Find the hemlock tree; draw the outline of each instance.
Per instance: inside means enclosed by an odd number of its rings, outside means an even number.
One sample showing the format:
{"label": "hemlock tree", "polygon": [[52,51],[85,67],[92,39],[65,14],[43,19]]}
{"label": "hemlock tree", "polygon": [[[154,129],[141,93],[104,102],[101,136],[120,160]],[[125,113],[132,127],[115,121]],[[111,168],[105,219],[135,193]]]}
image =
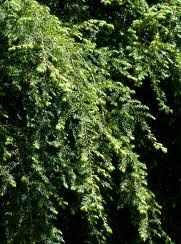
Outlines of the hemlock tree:
{"label": "hemlock tree", "polygon": [[[145,242],[149,243],[173,243],[161,227],[161,209],[147,182],[147,163],[142,159],[145,151],[161,150],[165,154],[168,150],[157,141],[151,129],[151,123],[155,118],[150,114],[149,109],[144,103],[138,100],[137,90],[147,82],[153,91],[160,110],[167,114],[174,112],[167,104],[164,83],[169,80],[173,83],[175,98],[180,96],[179,74],[180,70],[180,1],[170,1],[151,6],[145,1],[112,0],[106,1],[60,1],[40,2],[48,5],[57,17],[51,15],[48,8],[34,0],[8,0],[0,2],[0,36],[1,40],[0,53],[0,142],[1,162],[0,166],[1,182],[1,243],[75,243],[74,239],[67,237],[67,230],[71,231],[68,219],[77,216],[84,229],[80,235],[79,243],[119,243],[116,238],[115,215],[122,209],[129,209],[131,217],[130,221],[137,231],[132,240],[136,243]],[[123,239],[119,239],[120,243],[127,242]],[[77,227],[76,231],[82,231]]]}

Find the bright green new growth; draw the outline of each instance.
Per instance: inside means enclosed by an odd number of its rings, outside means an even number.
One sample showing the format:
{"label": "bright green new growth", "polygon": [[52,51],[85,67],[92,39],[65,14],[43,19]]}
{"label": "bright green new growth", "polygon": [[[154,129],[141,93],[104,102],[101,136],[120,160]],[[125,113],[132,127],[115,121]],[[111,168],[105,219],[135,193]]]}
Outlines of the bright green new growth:
{"label": "bright green new growth", "polygon": [[[152,87],[155,92],[161,109],[171,112],[165,103],[165,94],[159,85],[160,80],[170,76],[170,65],[174,69],[178,69],[180,58],[175,41],[171,43],[166,43],[161,39],[162,25],[156,22],[166,19],[168,15],[177,18],[170,6],[147,10],[148,6],[143,2],[144,13],[142,18],[133,22],[127,31],[127,45],[114,50],[107,47],[96,47],[96,32],[104,28],[109,32],[114,31],[113,25],[101,20],[90,20],[81,25],[65,27],[55,16],[51,16],[47,8],[33,0],[7,0],[0,4],[0,30],[1,46],[0,69],[1,75],[0,96],[8,98],[9,103],[0,105],[0,142],[1,162],[0,166],[1,182],[1,191],[4,213],[3,224],[6,230],[6,238],[9,243],[39,243],[63,243],[64,239],[61,229],[56,228],[55,221],[59,212],[70,207],[67,198],[67,192],[71,192],[77,196],[71,212],[81,212],[89,226],[89,237],[92,243],[106,243],[112,232],[106,208],[110,201],[109,192],[113,189],[114,183],[112,174],[115,170],[119,172],[119,201],[118,208],[129,207],[133,212],[135,218],[134,223],[138,230],[140,239],[154,244],[154,238],[165,237],[168,243],[171,242],[162,229],[160,219],[160,206],[156,203],[154,194],[149,190],[146,179],[147,175],[146,164],[140,160],[135,148],[135,137],[137,128],[146,140],[150,140],[155,148],[167,152],[162,144],[158,143],[149,126],[149,121],[153,119],[145,105],[135,99],[135,91],[126,84],[126,80],[132,80],[138,87],[146,77],[150,78]],[[142,47],[142,28],[146,28],[154,37],[150,45]],[[81,31],[86,29],[95,34],[95,39],[91,40],[83,37]],[[112,77],[112,69],[117,70],[122,79]],[[174,40],[177,31],[165,34]],[[75,36],[82,40],[81,44],[74,41]],[[101,1],[109,6],[114,1]],[[127,1],[115,1],[117,3],[123,4]],[[137,5],[132,3],[131,7],[137,9]],[[122,52],[127,49],[127,56]],[[160,63],[160,53],[163,57]],[[150,20],[154,17],[154,22]]]}

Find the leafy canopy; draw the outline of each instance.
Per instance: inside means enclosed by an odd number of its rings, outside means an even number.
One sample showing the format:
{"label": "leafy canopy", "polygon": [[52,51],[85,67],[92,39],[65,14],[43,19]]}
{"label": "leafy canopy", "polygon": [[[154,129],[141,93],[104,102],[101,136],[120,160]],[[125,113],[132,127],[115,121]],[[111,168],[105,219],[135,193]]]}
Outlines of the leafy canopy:
{"label": "leafy canopy", "polygon": [[[178,48],[180,35],[179,14],[180,6],[176,0],[169,4],[159,4],[151,7],[144,1],[98,1],[104,8],[117,9],[117,19],[112,16],[103,18],[99,17],[76,21],[73,14],[69,21],[51,15],[48,8],[33,0],[7,0],[0,3],[0,33],[1,43],[0,70],[1,74],[0,95],[0,141],[1,161],[0,168],[1,180],[2,224],[4,231],[4,241],[11,243],[17,242],[38,243],[64,243],[64,232],[56,223],[59,214],[67,209],[72,215],[78,213],[86,224],[88,229],[88,240],[92,243],[107,243],[112,233],[109,204],[115,200],[112,194],[115,190],[115,172],[117,178],[116,199],[116,209],[128,207],[132,213],[133,223],[137,228],[139,235],[138,240],[154,243],[157,238],[165,238],[167,243],[171,243],[170,239],[162,229],[160,220],[161,208],[156,202],[154,194],[150,191],[147,181],[147,164],[141,160],[136,150],[137,138],[142,138],[140,144],[150,141],[153,148],[166,152],[166,148],[158,142],[152,132],[149,123],[155,118],[149,113],[149,108],[136,99],[136,87],[141,86],[146,81],[150,83],[156,95],[160,109],[168,113],[173,112],[166,104],[166,95],[160,83],[168,78],[177,85],[177,76],[172,74],[180,71],[180,53]],[[83,10],[89,10],[88,5],[85,1]],[[70,193],[75,197],[73,204],[70,199]],[[70,10],[77,5],[67,5]],[[124,10],[125,14],[121,15],[119,10]],[[62,226],[66,224],[60,219]]]}

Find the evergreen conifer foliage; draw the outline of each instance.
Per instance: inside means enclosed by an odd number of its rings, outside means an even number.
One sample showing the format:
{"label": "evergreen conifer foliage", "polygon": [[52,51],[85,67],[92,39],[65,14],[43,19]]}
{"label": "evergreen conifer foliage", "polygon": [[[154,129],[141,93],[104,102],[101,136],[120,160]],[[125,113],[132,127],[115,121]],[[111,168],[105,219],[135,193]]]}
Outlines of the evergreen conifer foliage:
{"label": "evergreen conifer foliage", "polygon": [[[175,62],[179,62],[179,56],[174,45],[163,43],[159,38],[159,33],[155,34],[151,45],[140,54],[140,46],[139,33],[145,20],[149,28],[147,18],[151,18],[149,12],[139,21],[134,21],[127,31],[128,35],[127,56],[121,52],[126,48],[120,45],[116,50],[97,43],[97,34],[104,29],[104,33],[114,33],[114,24],[99,20],[89,20],[80,25],[66,24],[56,17],[51,15],[48,8],[33,0],[7,0],[0,3],[0,32],[1,44],[0,69],[1,73],[0,96],[0,142],[1,162],[0,166],[1,192],[1,214],[2,240],[6,243],[61,243],[65,242],[63,230],[56,225],[57,216],[66,209],[73,214],[78,213],[87,225],[88,236],[84,243],[109,243],[112,232],[108,208],[109,202],[114,201],[110,194],[114,189],[114,179],[112,175],[116,171],[118,175],[119,187],[116,193],[119,199],[117,208],[127,207],[132,211],[133,222],[139,233],[138,241],[153,243],[159,239],[164,239],[167,243],[171,243],[170,239],[162,229],[160,220],[161,208],[156,202],[154,194],[150,191],[147,181],[147,170],[146,163],[141,161],[135,149],[135,138],[137,127],[145,140],[150,140],[155,148],[167,152],[162,144],[158,143],[150,128],[149,123],[154,118],[149,112],[149,108],[136,99],[133,87],[126,83],[128,79],[132,79],[138,86],[146,76],[152,77],[152,83],[160,104],[167,109],[158,80],[164,71],[158,74],[151,70],[148,57],[154,52],[156,57],[160,51],[164,52],[165,59],[162,65],[169,71],[168,63],[171,61],[168,53],[174,56]],[[68,194],[76,196],[73,203],[69,200]],[[128,8],[137,8],[137,4],[131,4],[129,0]],[[148,7],[145,2],[141,1],[145,13]],[[170,11],[167,7],[163,12],[163,18]],[[110,5],[113,1],[100,1],[105,5]],[[87,32],[91,32],[93,39],[86,37]],[[63,218],[58,220],[64,225]],[[146,56],[147,63],[142,62]],[[178,63],[174,65],[179,71]],[[119,5],[121,1],[114,1]],[[142,12],[139,6],[138,13]],[[131,75],[130,67],[133,67]]]}

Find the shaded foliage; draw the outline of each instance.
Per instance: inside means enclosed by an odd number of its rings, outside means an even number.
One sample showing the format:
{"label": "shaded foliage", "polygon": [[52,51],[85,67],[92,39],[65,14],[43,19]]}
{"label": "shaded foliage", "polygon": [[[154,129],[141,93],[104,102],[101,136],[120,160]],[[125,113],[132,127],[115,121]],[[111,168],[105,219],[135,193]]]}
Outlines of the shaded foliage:
{"label": "shaded foliage", "polygon": [[[166,3],[156,3],[141,1],[114,0],[90,1],[44,1],[24,0],[7,0],[0,4],[0,27],[1,45],[0,68],[1,74],[0,103],[1,199],[1,238],[3,242],[52,243],[113,243],[124,242],[173,243],[161,226],[161,209],[150,187],[156,194],[159,202],[163,203],[166,220],[168,210],[164,204],[165,199],[169,198],[169,193],[161,187],[173,169],[164,165],[173,154],[172,150],[176,150],[180,136],[167,139],[166,129],[170,128],[173,132],[179,118],[180,88],[180,6],[179,0]],[[168,151],[161,143],[157,141],[156,137],[169,148],[167,156],[163,155]],[[170,203],[177,207],[179,197]],[[154,174],[159,183],[154,184]],[[166,229],[172,230],[164,223]],[[175,234],[169,233],[175,239]],[[57,16],[50,15],[50,11]]]}

